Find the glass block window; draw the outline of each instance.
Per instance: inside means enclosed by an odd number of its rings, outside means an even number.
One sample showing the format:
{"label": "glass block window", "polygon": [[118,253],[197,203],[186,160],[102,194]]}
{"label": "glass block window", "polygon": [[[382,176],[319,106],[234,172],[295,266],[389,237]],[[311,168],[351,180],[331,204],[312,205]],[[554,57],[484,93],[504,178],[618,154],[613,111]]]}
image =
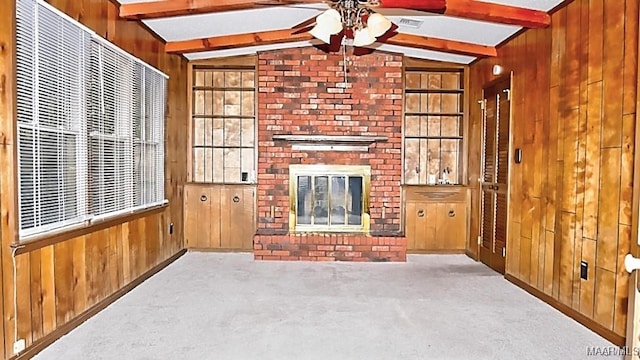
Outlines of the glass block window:
{"label": "glass block window", "polygon": [[411,185],[458,184],[462,182],[463,124],[463,74],[461,70],[452,70],[406,69],[405,94],[404,144],[405,148],[404,163],[404,182]]}
{"label": "glass block window", "polygon": [[255,68],[220,69],[195,67],[193,71],[192,148],[192,181],[206,183],[242,183],[255,181],[256,135],[256,118],[255,113],[256,103]]}

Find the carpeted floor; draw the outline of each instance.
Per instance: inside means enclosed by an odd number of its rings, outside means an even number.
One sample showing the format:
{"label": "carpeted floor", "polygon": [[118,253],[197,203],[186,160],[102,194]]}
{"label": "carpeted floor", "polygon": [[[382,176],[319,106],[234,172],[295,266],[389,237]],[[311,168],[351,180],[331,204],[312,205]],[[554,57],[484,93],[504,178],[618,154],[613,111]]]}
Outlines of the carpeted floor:
{"label": "carpeted floor", "polygon": [[587,355],[587,347],[613,347],[609,342],[503,279],[500,275],[464,256],[434,255],[409,256],[408,263],[356,263],[254,262],[251,254],[188,253],[173,264],[43,351],[34,359],[272,359],[276,360],[329,359],[491,359],[598,359]]}

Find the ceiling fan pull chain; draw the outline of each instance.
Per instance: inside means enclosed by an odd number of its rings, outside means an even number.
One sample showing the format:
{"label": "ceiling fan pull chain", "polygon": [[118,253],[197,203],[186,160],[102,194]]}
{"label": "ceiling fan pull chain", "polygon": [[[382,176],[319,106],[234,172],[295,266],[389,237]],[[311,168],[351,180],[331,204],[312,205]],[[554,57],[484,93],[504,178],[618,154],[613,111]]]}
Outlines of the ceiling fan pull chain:
{"label": "ceiling fan pull chain", "polygon": [[346,48],[346,44],[343,44],[342,49],[343,47],[343,66],[344,80],[345,84],[348,83],[347,72],[347,65]]}

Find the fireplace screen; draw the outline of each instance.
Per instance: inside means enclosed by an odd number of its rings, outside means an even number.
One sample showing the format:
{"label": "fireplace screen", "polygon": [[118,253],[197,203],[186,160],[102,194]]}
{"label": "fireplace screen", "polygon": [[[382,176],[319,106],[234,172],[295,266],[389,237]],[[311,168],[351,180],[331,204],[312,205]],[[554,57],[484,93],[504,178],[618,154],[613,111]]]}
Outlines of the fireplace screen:
{"label": "fireplace screen", "polygon": [[366,231],[369,227],[368,200],[368,188],[370,181],[370,168],[366,166],[349,166],[306,165],[302,166],[291,166],[290,170],[291,182],[291,214],[290,218],[292,230],[303,231]]}

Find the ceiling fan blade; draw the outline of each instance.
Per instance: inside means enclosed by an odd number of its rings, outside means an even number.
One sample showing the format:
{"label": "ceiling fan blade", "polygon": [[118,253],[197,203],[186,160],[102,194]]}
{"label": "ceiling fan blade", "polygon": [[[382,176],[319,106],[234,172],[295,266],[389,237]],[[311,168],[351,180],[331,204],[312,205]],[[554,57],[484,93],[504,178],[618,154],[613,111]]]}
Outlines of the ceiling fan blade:
{"label": "ceiling fan blade", "polygon": [[316,22],[316,17],[314,16],[300,23],[293,26],[292,29],[300,29],[309,27]]}
{"label": "ceiling fan blade", "polygon": [[392,23],[391,27],[383,34],[381,36],[377,37],[377,42],[384,42],[397,34],[397,29],[400,27],[394,23]]}

